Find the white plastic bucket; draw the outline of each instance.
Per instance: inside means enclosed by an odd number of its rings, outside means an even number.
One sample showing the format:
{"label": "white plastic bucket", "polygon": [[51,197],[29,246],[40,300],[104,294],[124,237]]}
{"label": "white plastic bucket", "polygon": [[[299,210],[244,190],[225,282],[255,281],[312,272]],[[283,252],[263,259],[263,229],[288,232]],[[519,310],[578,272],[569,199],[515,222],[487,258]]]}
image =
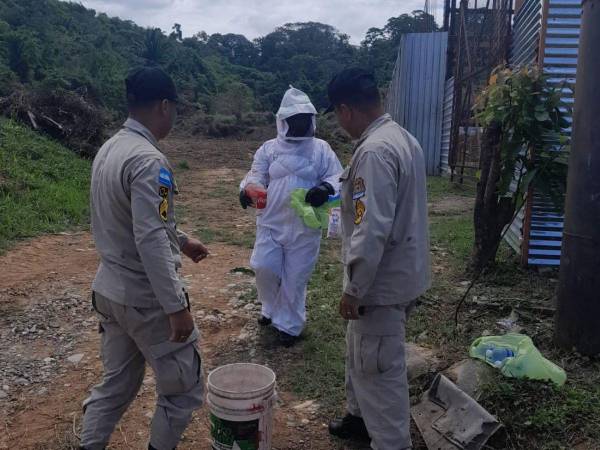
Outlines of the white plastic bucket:
{"label": "white plastic bucket", "polygon": [[221,366],[213,371],[208,376],[208,388],[207,401],[210,411],[212,450],[270,450],[273,427],[273,411],[276,399],[276,374],[270,369],[261,365],[242,363]]}

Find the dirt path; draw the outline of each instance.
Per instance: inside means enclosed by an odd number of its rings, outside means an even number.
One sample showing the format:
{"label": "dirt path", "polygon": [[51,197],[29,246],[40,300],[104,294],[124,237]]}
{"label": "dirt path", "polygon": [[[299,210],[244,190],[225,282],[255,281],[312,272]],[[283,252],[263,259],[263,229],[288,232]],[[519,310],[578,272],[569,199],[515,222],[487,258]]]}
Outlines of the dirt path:
{"label": "dirt path", "polygon": [[[77,449],[77,435],[81,418],[81,403],[92,386],[101,380],[102,369],[98,351],[99,343],[95,317],[90,307],[90,287],[97,265],[97,258],[89,232],[77,232],[43,237],[19,244],[0,260],[0,449]],[[260,306],[256,304],[253,278],[236,270],[247,265],[253,236],[253,217],[238,210],[236,197],[237,185],[258,143],[231,141],[210,141],[173,138],[165,146],[176,171],[181,193],[178,203],[181,228],[211,241],[211,258],[198,265],[186,262],[181,273],[188,286],[196,319],[202,333],[201,348],[206,371],[229,361],[250,361],[269,364],[276,370],[287,361],[301,356],[299,349],[281,350],[274,345],[273,336],[258,329],[254,322]],[[314,399],[297,399],[282,386],[280,390],[280,404],[276,414],[274,449],[332,449],[343,448],[326,437],[325,422]],[[154,382],[151,371],[147,371],[143,388],[114,433],[110,449],[145,449],[154,401]],[[200,410],[195,414],[179,449],[209,449],[210,445],[206,410]]]}

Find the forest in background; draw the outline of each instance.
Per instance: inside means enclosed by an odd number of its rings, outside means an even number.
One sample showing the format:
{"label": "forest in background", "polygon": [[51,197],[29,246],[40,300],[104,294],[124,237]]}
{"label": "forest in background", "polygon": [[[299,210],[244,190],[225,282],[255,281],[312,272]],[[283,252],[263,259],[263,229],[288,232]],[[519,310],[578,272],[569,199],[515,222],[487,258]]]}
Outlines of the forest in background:
{"label": "forest in background", "polygon": [[291,84],[309,94],[318,108],[326,107],[326,86],[333,74],[348,66],[361,65],[374,71],[382,87],[386,86],[391,76],[400,39],[403,33],[429,31],[436,27],[432,16],[420,11],[391,18],[382,28],[372,27],[358,47],[350,43],[349,36],[329,25],[315,22],[285,24],[265,36],[251,40],[239,34],[208,34],[199,30],[191,37],[184,37],[180,24],[174,24],[172,30],[149,29],[138,26],[132,21],[113,18],[77,3],[54,0],[0,0],[0,96],[8,96],[19,90],[50,92],[72,91],[108,111],[120,113],[124,110],[123,79],[128,70],[135,66],[146,64],[159,64],[173,76],[186,103],[205,115],[227,117],[232,121],[240,121],[243,115],[256,111],[276,111],[283,91]]}

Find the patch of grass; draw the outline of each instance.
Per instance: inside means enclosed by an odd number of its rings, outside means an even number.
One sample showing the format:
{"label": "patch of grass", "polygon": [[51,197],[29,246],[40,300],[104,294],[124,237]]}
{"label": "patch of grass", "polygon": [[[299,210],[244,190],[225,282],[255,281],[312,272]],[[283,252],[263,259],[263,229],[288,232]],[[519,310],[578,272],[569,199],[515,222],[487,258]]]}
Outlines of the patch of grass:
{"label": "patch of grass", "polygon": [[239,246],[245,248],[252,249],[254,246],[254,233],[248,233],[234,232],[229,229],[219,228],[211,226],[204,221],[200,220],[194,232],[194,236],[201,240],[204,244],[216,243],[216,242]]}
{"label": "patch of grass", "polygon": [[600,388],[597,383],[584,384],[567,382],[565,386],[559,388],[549,384],[539,382],[506,378],[499,374],[495,374],[495,379],[485,387],[480,401],[482,405],[499,418],[506,428],[506,433],[498,436],[493,443],[495,448],[516,449],[551,449],[572,448],[580,442],[600,442]]}
{"label": "patch of grass", "polygon": [[230,273],[235,274],[239,273],[240,274],[252,276],[255,276],[255,274],[254,270],[251,269],[246,267],[236,267],[230,271]]}
{"label": "patch of grass", "polygon": [[449,178],[441,176],[429,176],[427,179],[427,183],[428,199],[430,203],[445,197],[449,194],[452,194],[462,196],[474,196],[475,192],[475,188],[471,186],[451,182]]}
{"label": "patch of grass", "polygon": [[431,238],[432,244],[440,246],[445,248],[462,270],[465,268],[472,251],[474,231],[472,218],[470,214],[464,214],[453,216],[431,218],[430,224]]}
{"label": "patch of grass", "polygon": [[179,162],[176,167],[181,170],[188,170],[190,169],[190,165],[189,164],[186,160],[183,160]]}
{"label": "patch of grass", "polygon": [[344,364],[346,323],[338,316],[338,306],[342,288],[342,268],[337,257],[339,250],[339,242],[331,241],[323,241],[321,257],[309,286],[307,305],[308,325],[303,342],[303,358],[294,365],[290,378],[295,393],[305,398],[316,398],[323,407],[330,411],[334,411],[343,406],[344,396]]}
{"label": "patch of grass", "polygon": [[237,200],[239,193],[236,186],[229,185],[217,184],[211,191],[207,192],[207,197],[215,199],[232,199],[232,198]]}
{"label": "patch of grass", "polygon": [[74,153],[55,142],[21,126],[12,121],[0,120],[0,251],[4,250],[14,241],[49,232],[56,232],[75,226],[87,223],[89,215],[89,191],[90,161],[83,160]]}

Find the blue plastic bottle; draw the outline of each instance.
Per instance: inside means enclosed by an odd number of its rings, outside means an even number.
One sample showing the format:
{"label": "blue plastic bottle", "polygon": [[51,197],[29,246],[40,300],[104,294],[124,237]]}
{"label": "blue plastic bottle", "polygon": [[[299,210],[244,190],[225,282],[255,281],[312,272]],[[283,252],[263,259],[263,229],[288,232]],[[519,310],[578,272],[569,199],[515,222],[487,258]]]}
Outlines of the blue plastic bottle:
{"label": "blue plastic bottle", "polygon": [[485,356],[486,356],[486,360],[492,364],[496,367],[501,367],[504,363],[507,358],[511,358],[515,356],[513,351],[511,349],[503,347],[498,347],[490,345],[486,351]]}

